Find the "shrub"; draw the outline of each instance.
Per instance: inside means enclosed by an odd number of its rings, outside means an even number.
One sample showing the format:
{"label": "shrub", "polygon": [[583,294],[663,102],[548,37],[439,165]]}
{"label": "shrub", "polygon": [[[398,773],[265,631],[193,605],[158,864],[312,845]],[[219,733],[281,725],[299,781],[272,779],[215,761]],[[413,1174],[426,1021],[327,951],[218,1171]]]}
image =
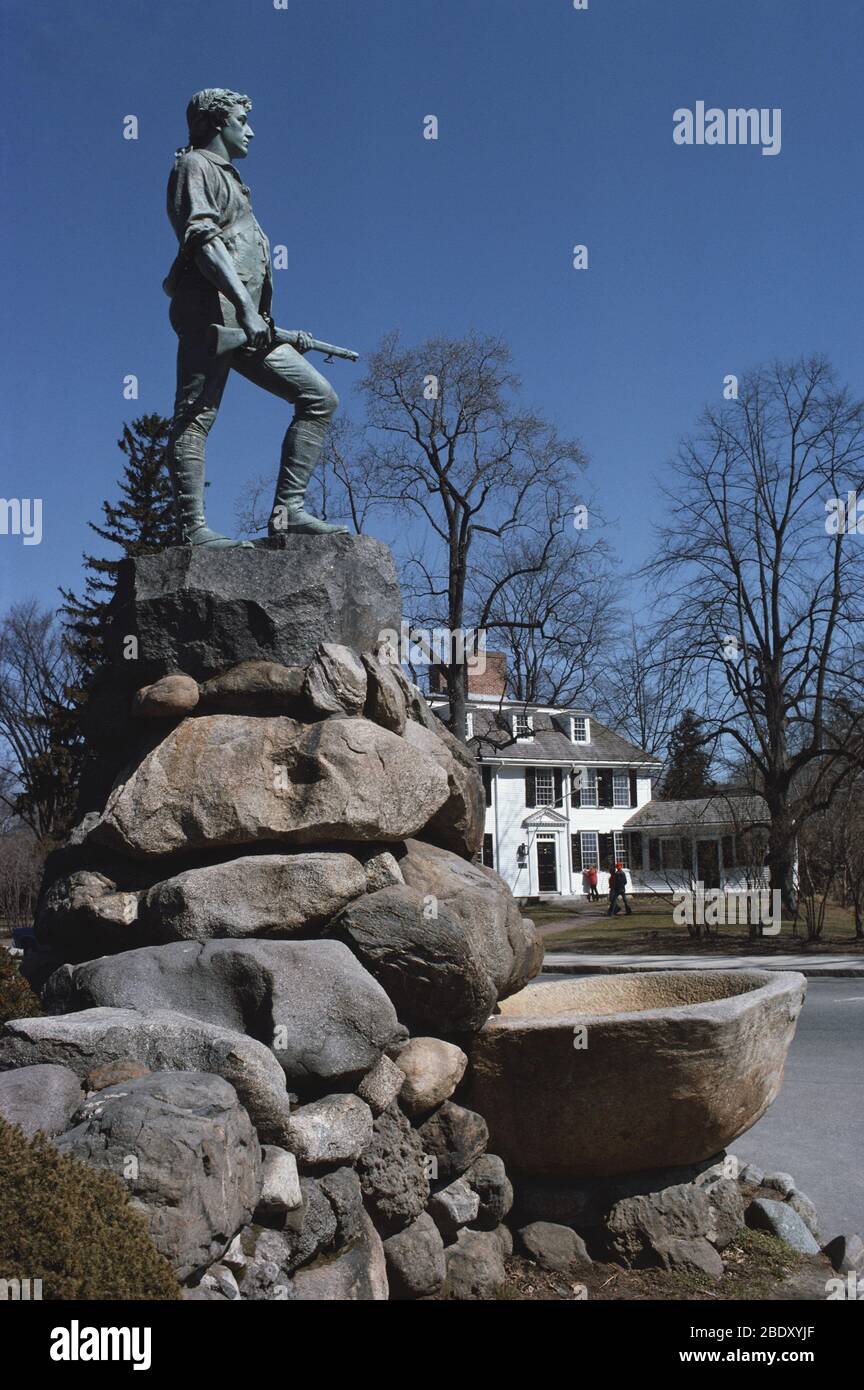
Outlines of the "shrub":
{"label": "shrub", "polygon": [[173,1300],[181,1294],[171,1268],[153,1245],[145,1219],[129,1206],[128,1194],[120,1178],[59,1153],[41,1132],[28,1140],[21,1131],[0,1118],[0,1279],[41,1279],[43,1300]]}
{"label": "shrub", "polygon": [[14,1018],[32,1017],[42,1015],[42,1010],[38,998],[20,972],[17,962],[4,947],[0,947],[0,1025]]}

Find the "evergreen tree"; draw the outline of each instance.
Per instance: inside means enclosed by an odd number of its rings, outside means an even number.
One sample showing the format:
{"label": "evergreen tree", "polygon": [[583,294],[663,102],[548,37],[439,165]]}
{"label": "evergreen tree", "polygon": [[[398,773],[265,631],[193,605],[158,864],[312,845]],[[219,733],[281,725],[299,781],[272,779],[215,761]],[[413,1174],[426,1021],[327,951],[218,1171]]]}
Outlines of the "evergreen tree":
{"label": "evergreen tree", "polygon": [[717,788],[710,774],[712,756],[703,743],[700,720],[692,709],[686,709],[670,735],[668,750],[668,759],[663,784],[663,799],[668,800],[681,800],[704,797],[709,795]]}
{"label": "evergreen tree", "polygon": [[87,682],[103,661],[102,643],[106,610],[114,594],[120,561],[160,550],[175,542],[172,490],[166,467],[169,420],[152,413],[125,425],[118,446],[126,457],[118,502],[102,501],[103,524],[87,523],[100,538],[119,548],[121,555],[103,559],[85,554],[85,591],[80,599],[73,591],[61,589],[64,602],[61,606],[70,650],[81,666],[76,686],[69,691],[70,699],[79,707],[86,699]]}

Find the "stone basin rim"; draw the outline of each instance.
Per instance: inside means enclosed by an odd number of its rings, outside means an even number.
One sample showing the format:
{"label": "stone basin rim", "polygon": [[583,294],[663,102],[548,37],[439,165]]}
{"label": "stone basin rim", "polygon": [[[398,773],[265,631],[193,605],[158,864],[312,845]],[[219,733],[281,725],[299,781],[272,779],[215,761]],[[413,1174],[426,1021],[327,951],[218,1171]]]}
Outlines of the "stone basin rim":
{"label": "stone basin rim", "polygon": [[[658,1006],[646,1009],[626,1009],[614,1012],[594,1012],[569,1009],[560,1012],[518,1015],[496,1014],[490,1016],[482,1031],[548,1030],[557,1026],[572,1026],[574,1021],[595,1023],[597,1027],[660,1018],[673,1021],[724,1020],[771,999],[785,995],[794,998],[802,991],[802,998],[806,994],[807,980],[801,972],[756,970],[750,971],[689,971],[639,971],[639,979],[654,979],[678,976],[692,981],[697,976],[728,976],[737,980],[753,982],[736,993],[689,1003]],[[541,989],[542,985],[528,985],[521,993]],[[582,976],[580,980],[595,978]],[[550,985],[562,982],[548,981]],[[608,979],[606,975],[597,978]]]}

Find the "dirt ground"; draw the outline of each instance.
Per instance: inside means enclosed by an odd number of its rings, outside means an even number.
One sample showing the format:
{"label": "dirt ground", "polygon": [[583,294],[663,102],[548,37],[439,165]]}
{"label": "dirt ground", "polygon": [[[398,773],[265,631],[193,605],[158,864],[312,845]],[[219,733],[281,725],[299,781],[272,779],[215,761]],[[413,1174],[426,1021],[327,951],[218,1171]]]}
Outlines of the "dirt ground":
{"label": "dirt ground", "polygon": [[747,1231],[722,1254],[727,1269],[719,1282],[699,1275],[666,1272],[659,1269],[628,1270],[612,1264],[595,1264],[588,1272],[574,1276],[550,1273],[526,1259],[514,1255],[505,1261],[508,1280],[500,1298],[518,1301],[741,1301],[826,1301],[826,1281],[837,1277],[825,1256],[802,1257],[769,1234]]}

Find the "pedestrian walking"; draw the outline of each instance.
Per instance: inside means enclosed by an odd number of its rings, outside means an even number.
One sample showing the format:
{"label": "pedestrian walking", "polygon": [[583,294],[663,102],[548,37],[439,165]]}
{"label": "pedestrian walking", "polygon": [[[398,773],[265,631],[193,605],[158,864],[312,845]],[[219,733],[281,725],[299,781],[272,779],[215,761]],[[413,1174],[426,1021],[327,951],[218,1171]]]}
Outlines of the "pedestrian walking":
{"label": "pedestrian walking", "polygon": [[632,915],[632,909],[627,900],[627,877],[621,863],[616,863],[613,870],[610,874],[610,903],[607,915],[612,916],[617,915],[620,910],[618,903],[619,897],[628,915]]}

